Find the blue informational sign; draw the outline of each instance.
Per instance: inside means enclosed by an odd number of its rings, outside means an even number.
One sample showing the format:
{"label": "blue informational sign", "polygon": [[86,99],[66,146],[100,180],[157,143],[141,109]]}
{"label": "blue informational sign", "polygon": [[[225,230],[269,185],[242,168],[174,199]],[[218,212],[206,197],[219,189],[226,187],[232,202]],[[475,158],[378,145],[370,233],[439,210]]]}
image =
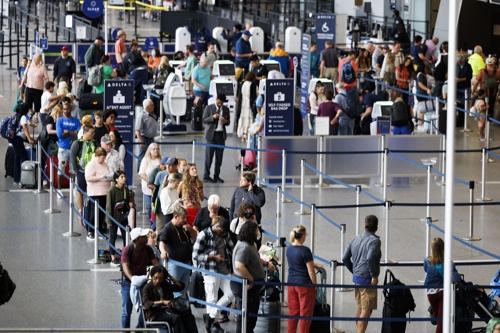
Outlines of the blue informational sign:
{"label": "blue informational sign", "polygon": [[377,118],[377,134],[390,134],[391,126],[391,118],[388,116],[380,116],[378,117]]}
{"label": "blue informational sign", "polygon": [[265,124],[265,136],[293,136],[294,118],[294,81],[293,79],[268,79],[266,82],[265,101],[266,105]]}
{"label": "blue informational sign", "polygon": [[111,35],[113,40],[115,40],[115,42],[118,38],[118,33],[121,29],[122,31],[122,28],[117,28],[113,30]]}
{"label": "blue informational sign", "polygon": [[93,19],[100,17],[104,12],[104,7],[103,0],[84,0],[82,7],[83,12],[86,17]]}
{"label": "blue informational sign", "polygon": [[[104,110],[109,108],[117,110],[118,116],[114,124],[120,133],[125,145],[132,148],[129,144],[133,142],[135,134],[134,125],[134,80],[105,80],[104,85]],[[133,157],[127,153],[124,161],[126,176],[130,185],[135,174],[133,166]]]}
{"label": "blue informational sign", "polygon": [[307,116],[306,108],[308,96],[309,83],[310,79],[310,50],[311,36],[307,34],[302,34],[302,39],[301,48],[302,54],[301,83],[300,108],[303,119]]}
{"label": "blue informational sign", "polygon": [[159,43],[157,38],[153,37],[149,37],[145,39],[145,44],[144,44],[147,51],[151,51],[154,48],[159,48]]}
{"label": "blue informational sign", "polygon": [[325,47],[325,42],[330,41],[335,44],[336,28],[336,18],[335,14],[316,14],[315,29],[317,48],[318,55]]}
{"label": "blue informational sign", "polygon": [[39,33],[36,29],[35,32],[35,45],[38,47],[40,47],[40,42]]}
{"label": "blue informational sign", "polygon": [[41,38],[40,41],[40,45],[39,47],[45,50],[49,49],[48,48],[48,39],[46,38]]}

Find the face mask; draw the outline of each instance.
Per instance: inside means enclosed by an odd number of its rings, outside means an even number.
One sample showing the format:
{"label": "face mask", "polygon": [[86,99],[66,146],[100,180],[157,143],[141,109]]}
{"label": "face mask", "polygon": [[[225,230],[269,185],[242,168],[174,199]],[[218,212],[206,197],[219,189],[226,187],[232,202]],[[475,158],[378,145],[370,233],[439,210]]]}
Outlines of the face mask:
{"label": "face mask", "polygon": [[150,54],[154,57],[156,56],[156,52],[154,51]]}
{"label": "face mask", "polygon": [[246,219],[250,219],[251,218],[253,214],[250,212],[246,212],[245,214],[244,212],[244,216]]}

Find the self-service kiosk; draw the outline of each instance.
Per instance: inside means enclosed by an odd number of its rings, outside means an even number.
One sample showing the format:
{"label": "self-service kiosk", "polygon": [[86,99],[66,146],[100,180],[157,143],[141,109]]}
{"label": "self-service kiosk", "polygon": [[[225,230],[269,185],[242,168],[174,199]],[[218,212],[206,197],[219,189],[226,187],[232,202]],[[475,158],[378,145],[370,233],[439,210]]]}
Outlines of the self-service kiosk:
{"label": "self-service kiosk", "polygon": [[177,69],[177,65],[178,67],[179,65],[184,62],[181,60],[170,60],[169,63],[172,68],[174,68],[176,74],[182,79],[185,71],[185,67],[183,67],[179,69]]}
{"label": "self-service kiosk", "polygon": [[214,29],[213,27],[212,34],[213,38],[217,40],[221,48],[221,52],[225,54],[228,50],[228,41],[222,37],[222,33],[224,29],[221,27],[215,27]]}
{"label": "self-service kiosk", "polygon": [[263,30],[259,27],[252,27],[251,29],[250,27],[250,32],[252,35],[249,40],[251,47],[252,51],[259,53],[263,53],[264,51],[264,34]]}
{"label": "self-service kiosk", "polygon": [[187,29],[188,28],[182,27],[180,27],[176,29],[175,38],[175,52],[184,50],[185,46],[191,44],[191,35]]}
{"label": "self-service kiosk", "polygon": [[[168,135],[175,134],[183,134],[187,133],[186,125],[180,123],[180,117],[185,115],[186,111],[186,93],[181,77],[174,73],[171,73],[166,80],[163,92],[163,102],[161,104],[165,110],[167,115],[172,121],[171,123],[163,127],[163,133]],[[164,110],[160,110],[161,114]]]}
{"label": "self-service kiosk", "polygon": [[260,63],[266,66],[268,73],[273,70],[275,70],[281,72],[280,62],[273,60],[261,60]]}
{"label": "self-service kiosk", "polygon": [[[377,130],[378,126],[377,122],[379,117],[383,117],[385,122],[388,117],[390,119],[390,113],[391,107],[394,105],[393,101],[380,101],[374,103],[371,115],[372,117],[372,121],[370,125],[370,133],[371,135],[375,135],[380,134]],[[389,134],[387,133],[381,133],[384,134]]]}
{"label": "self-service kiosk", "polygon": [[303,51],[301,50],[302,40],[302,34],[300,29],[296,27],[288,27],[285,32],[285,41],[284,45],[285,51],[289,53],[290,54],[299,54]]}
{"label": "self-service kiosk", "polygon": [[210,86],[209,93],[212,97],[209,99],[208,104],[214,104],[218,94],[225,94],[227,101],[223,104],[228,107],[230,112],[230,124],[226,128],[226,133],[233,133],[234,123],[235,119],[236,101],[236,90],[232,81],[228,79],[217,78],[210,82]]}
{"label": "self-service kiosk", "polygon": [[324,86],[325,90],[324,88],[325,91],[329,90],[333,92],[335,95],[335,88],[332,80],[324,78],[314,78],[310,80],[310,81],[308,89],[308,96],[313,92],[316,85],[318,81],[322,82]]}

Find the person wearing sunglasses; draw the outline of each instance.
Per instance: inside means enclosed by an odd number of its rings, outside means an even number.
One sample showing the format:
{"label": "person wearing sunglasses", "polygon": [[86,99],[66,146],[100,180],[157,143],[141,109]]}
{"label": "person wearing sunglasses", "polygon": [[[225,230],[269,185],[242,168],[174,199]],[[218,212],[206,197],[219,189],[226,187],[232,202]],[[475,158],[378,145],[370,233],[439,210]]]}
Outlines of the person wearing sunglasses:
{"label": "person wearing sunglasses", "polygon": [[160,246],[161,258],[166,262],[168,262],[168,272],[179,281],[183,282],[185,286],[183,290],[175,293],[175,297],[178,297],[186,293],[189,289],[191,270],[174,264],[167,261],[170,259],[189,265],[191,264],[191,259],[193,248],[192,242],[196,239],[197,233],[186,220],[187,212],[185,208],[181,206],[175,206],[173,213],[173,217],[171,221],[165,225],[160,237]]}

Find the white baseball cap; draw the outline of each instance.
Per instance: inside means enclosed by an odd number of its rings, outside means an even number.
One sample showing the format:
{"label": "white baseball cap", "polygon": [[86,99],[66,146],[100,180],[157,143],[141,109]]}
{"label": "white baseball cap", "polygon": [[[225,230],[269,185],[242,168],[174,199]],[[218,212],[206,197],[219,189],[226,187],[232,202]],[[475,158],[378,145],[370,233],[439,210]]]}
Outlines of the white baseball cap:
{"label": "white baseball cap", "polygon": [[149,229],[135,228],[130,232],[131,240],[132,241],[133,241],[139,237],[142,236],[147,236],[150,230]]}

